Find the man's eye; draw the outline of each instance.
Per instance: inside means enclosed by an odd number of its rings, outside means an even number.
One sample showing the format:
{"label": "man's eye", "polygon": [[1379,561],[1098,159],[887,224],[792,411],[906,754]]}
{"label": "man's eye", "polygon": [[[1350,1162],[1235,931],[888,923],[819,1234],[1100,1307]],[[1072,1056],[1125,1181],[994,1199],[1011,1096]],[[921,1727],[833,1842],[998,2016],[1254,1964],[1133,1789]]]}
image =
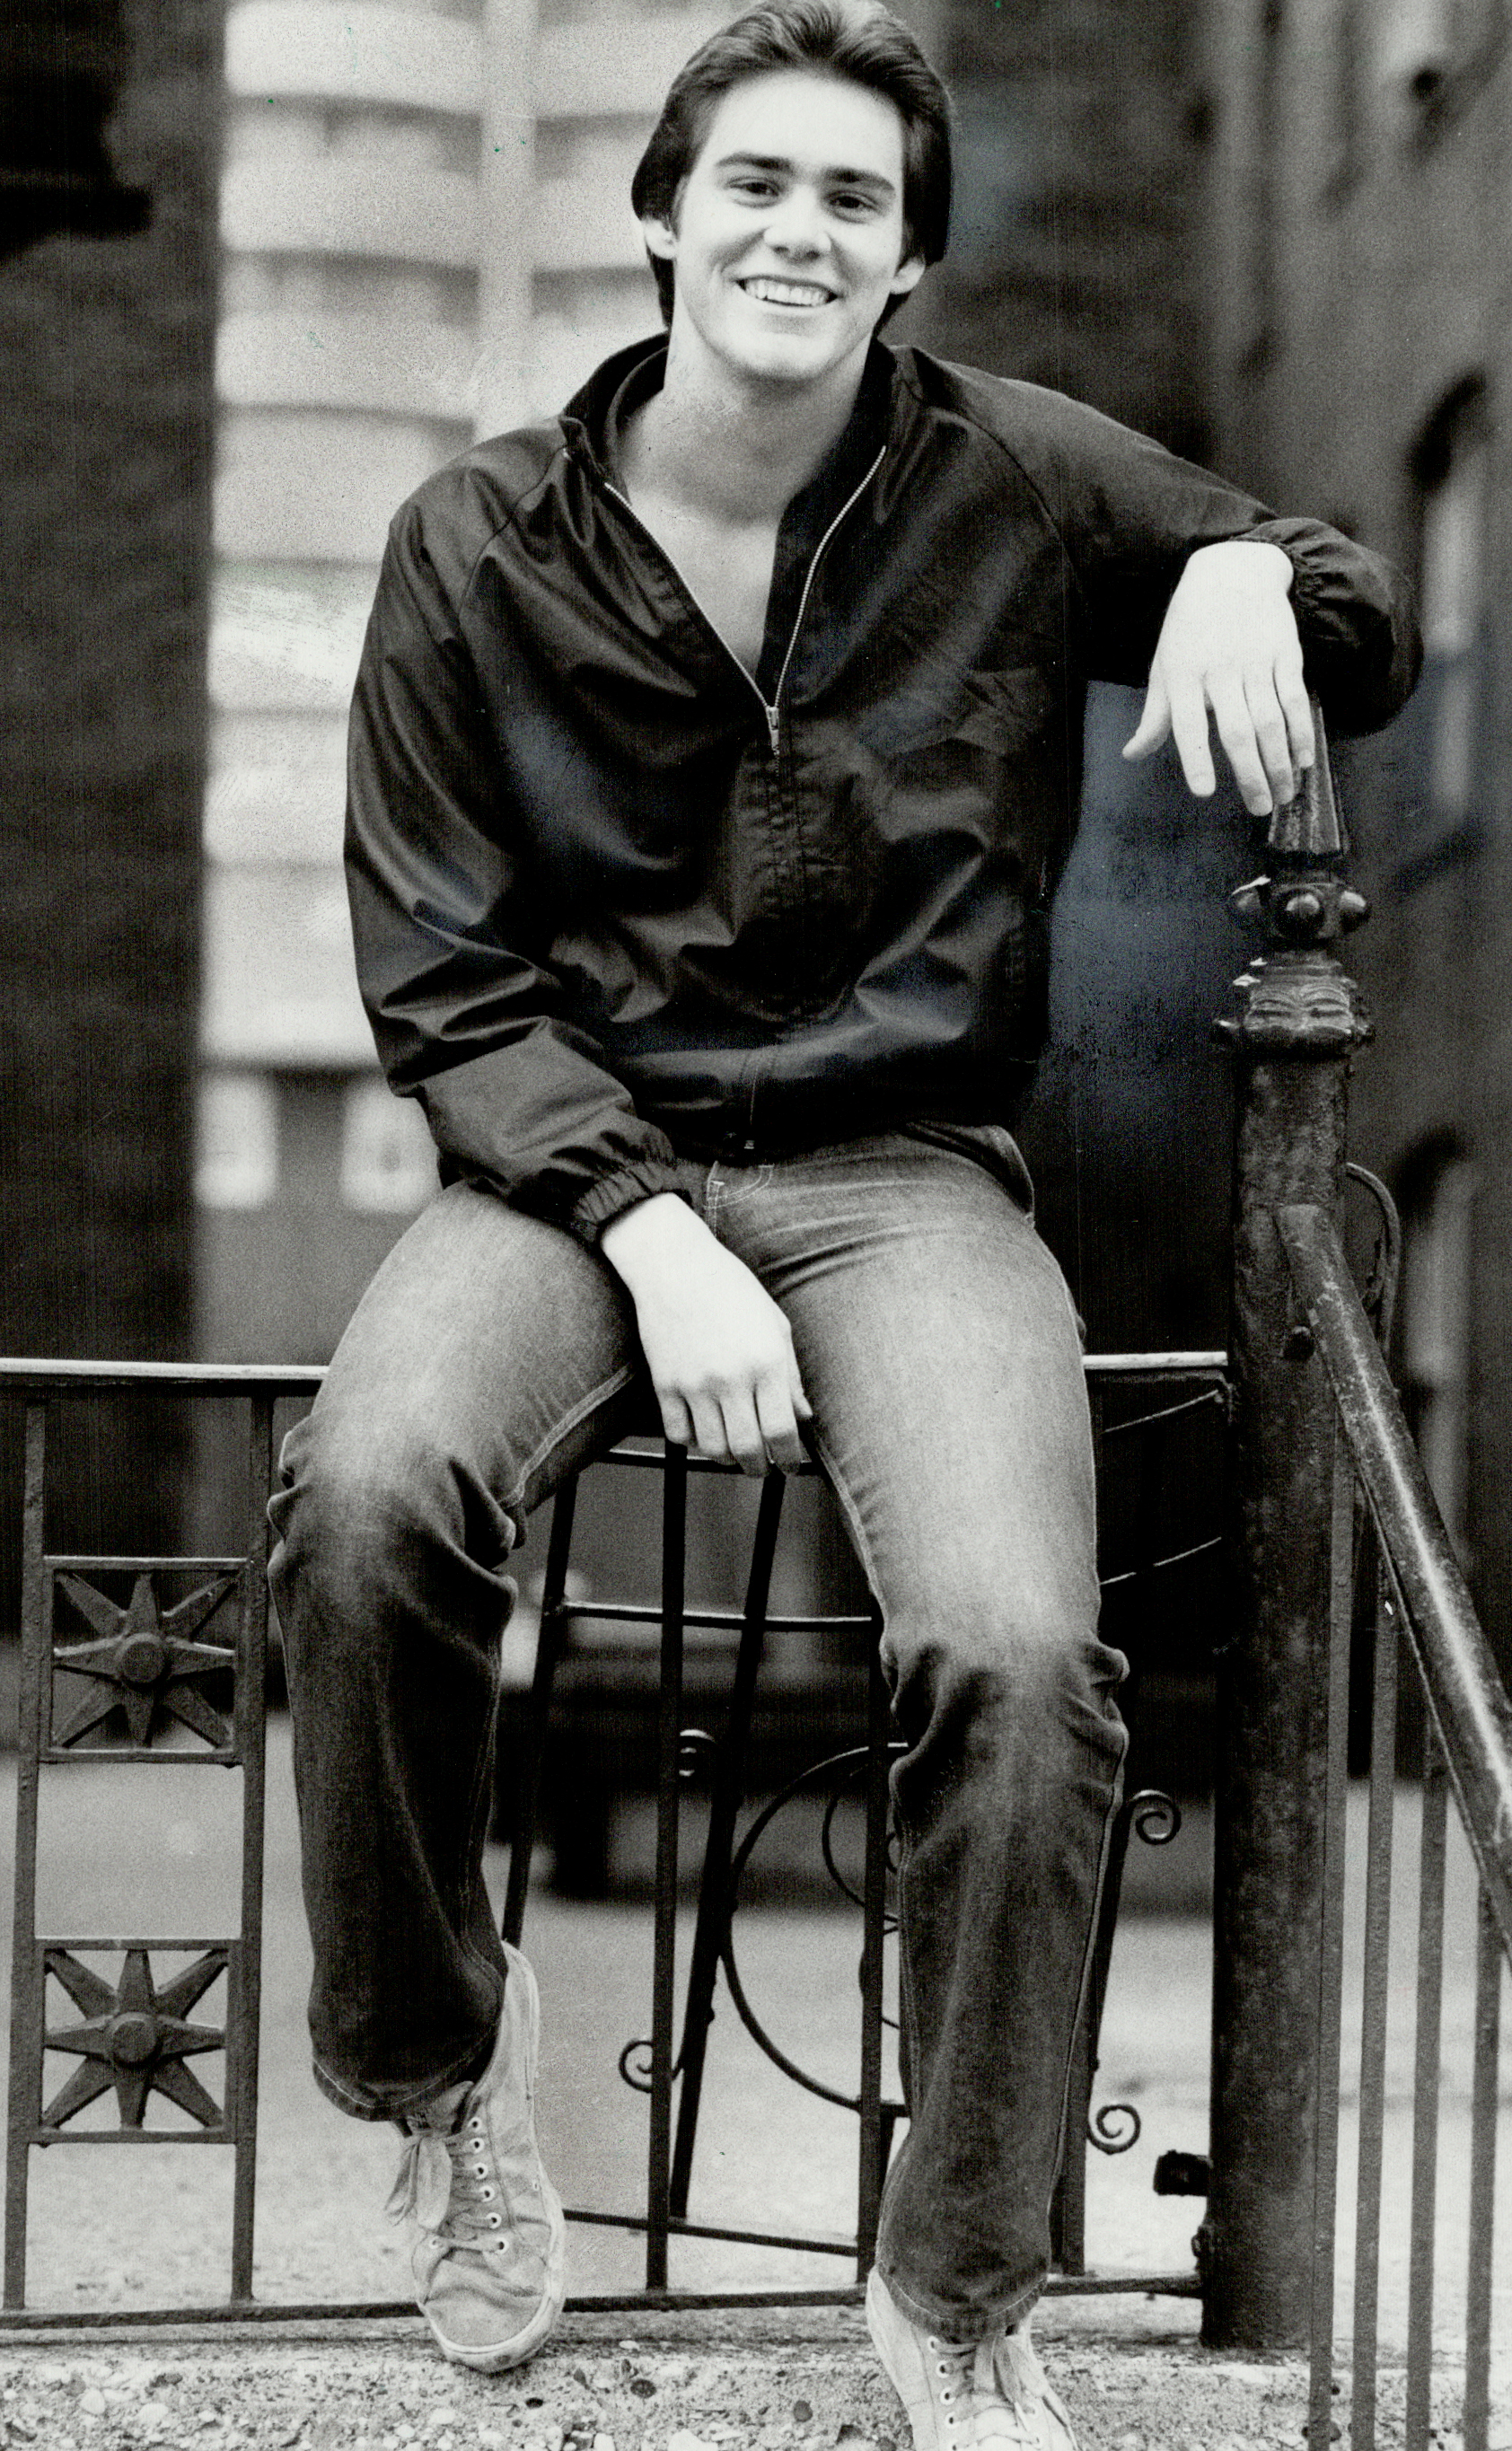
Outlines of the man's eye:
{"label": "man's eye", "polygon": [[874,199],[861,193],[845,192],[835,196],[832,201],[835,208],[848,213],[858,214],[870,213],[875,209]]}

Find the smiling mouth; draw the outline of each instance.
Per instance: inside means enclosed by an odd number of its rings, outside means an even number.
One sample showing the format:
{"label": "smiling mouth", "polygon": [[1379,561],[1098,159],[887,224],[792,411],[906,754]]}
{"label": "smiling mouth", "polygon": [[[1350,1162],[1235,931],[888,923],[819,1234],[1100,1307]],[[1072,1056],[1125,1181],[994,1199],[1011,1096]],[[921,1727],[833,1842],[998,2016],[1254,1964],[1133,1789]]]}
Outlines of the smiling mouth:
{"label": "smiling mouth", "polygon": [[819,284],[759,276],[743,280],[738,284],[747,295],[763,304],[798,308],[814,308],[832,303],[835,293]]}

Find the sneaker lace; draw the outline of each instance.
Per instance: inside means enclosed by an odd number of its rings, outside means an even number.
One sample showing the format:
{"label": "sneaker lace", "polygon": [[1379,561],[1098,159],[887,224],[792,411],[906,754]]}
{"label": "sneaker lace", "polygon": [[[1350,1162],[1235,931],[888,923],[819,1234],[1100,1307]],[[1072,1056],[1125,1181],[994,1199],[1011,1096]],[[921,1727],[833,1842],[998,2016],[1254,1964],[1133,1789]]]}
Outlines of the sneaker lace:
{"label": "sneaker lace", "polygon": [[972,2395],[971,2379],[977,2349],[973,2343],[957,2344],[929,2335],[926,2345],[933,2379],[933,2397],[942,2411],[952,2442],[960,2444],[963,2451],[971,2441]]}
{"label": "sneaker lace", "polygon": [[419,2121],[407,2129],[400,2169],[385,2208],[395,2221],[415,2221],[422,2229],[466,2246],[505,2248],[509,2242],[499,2176],[488,2144],[484,2115],[479,2110],[451,2131]]}
{"label": "sneaker lace", "polygon": [[975,2377],[977,2443],[1019,2446],[1021,2451],[1077,2451],[1068,2411],[1047,2378],[1026,2326],[1022,2325],[983,2345]]}

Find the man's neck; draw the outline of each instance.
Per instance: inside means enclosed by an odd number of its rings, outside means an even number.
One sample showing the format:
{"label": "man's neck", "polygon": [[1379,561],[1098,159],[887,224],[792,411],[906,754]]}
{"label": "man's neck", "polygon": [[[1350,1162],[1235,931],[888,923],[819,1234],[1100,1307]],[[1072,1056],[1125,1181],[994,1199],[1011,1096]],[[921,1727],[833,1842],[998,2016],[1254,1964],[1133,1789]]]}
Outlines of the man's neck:
{"label": "man's neck", "polygon": [[626,476],[633,489],[638,483],[704,518],[739,524],[778,520],[790,500],[808,484],[850,421],[861,384],[866,355],[836,369],[822,384],[801,385],[748,378],[701,354],[696,359],[678,349],[674,337],[662,387],[633,415],[621,441]]}

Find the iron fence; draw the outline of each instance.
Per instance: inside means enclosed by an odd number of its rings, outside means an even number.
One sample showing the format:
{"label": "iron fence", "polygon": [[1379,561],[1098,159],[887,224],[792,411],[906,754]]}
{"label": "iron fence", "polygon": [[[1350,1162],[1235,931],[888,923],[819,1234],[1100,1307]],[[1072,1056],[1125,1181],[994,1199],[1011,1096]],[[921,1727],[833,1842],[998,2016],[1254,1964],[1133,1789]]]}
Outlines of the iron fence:
{"label": "iron fence", "polygon": [[[1322,1954],[1317,2049],[1318,2127],[1312,2250],[1310,2441],[1325,2442],[1345,2413],[1356,2451],[1388,2439],[1419,2451],[1460,2428],[1464,2451],[1488,2451],[1502,1971],[1512,1949],[1512,1711],[1327,1211],[1307,1203],[1282,1207],[1276,1221],[1299,1307],[1293,1360],[1319,1359],[1335,1411],[1331,1479],[1331,1538]],[[1392,1833],[1404,1802],[1399,1772],[1399,1718],[1404,1684],[1423,1704],[1421,1760],[1406,1791],[1419,1829],[1412,2043],[1406,2337],[1402,2410],[1382,2406],[1383,2205],[1387,2181],[1388,2040],[1393,2021],[1391,1939],[1399,1900]],[[1468,2128],[1468,2198],[1459,2245],[1465,2275],[1463,2391],[1436,2401],[1436,2292],[1443,2289],[1452,2243],[1442,2208],[1445,1914],[1451,1804],[1475,1869],[1475,1990]],[[1360,1623],[1368,1640],[1370,1700],[1368,1806],[1363,1848],[1347,1811],[1351,1630]],[[1359,2003],[1358,2166],[1352,2219],[1339,2206],[1341,2094],[1352,2090],[1353,2071],[1342,2063],[1347,1975]],[[1347,2348],[1335,2349],[1339,2245],[1352,2246],[1354,2273]],[[1350,1883],[1364,1892],[1357,1958],[1345,1966],[1346,1897]]]}
{"label": "iron fence", "polygon": [[[26,2307],[29,2168],[32,2149],[104,2143],[224,2145],[235,2160],[229,2297],[194,2318],[403,2314],[406,2302],[259,2303],[252,2295],[268,1607],[265,1583],[275,1404],[315,1392],[318,1369],[0,1362],[0,1390],[26,1406],[23,1595],[4,2318],[10,2325],[90,2319]],[[775,1614],[769,1600],[787,1481],[771,1475],[760,1496],[742,1607],[690,1606],[685,1586],[688,1480],[722,1468],[671,1447],[627,1441],[603,1461],[659,1480],[661,1583],[656,1604],[570,1597],[577,1482],[555,1499],[526,1738],[516,1771],[504,1934],[518,1939],[526,1917],[543,1754],[557,1671],[576,1628],[588,1619],[654,1637],[657,1852],[648,2035],[628,2040],[619,2057],[627,2086],[649,2096],[649,2148],[640,2205],[569,2206],[569,2220],[644,2235],[644,2291],[576,2301],[582,2305],[812,2303],[851,2297],[871,2265],[882,2183],[902,2106],[884,2091],[884,1952],[889,1932],[888,1707],[872,1615]],[[237,1769],[243,1785],[240,1929],[212,1937],[38,1932],[35,1909],[41,1778],[101,1757],[146,1770]],[[244,1531],[239,1553],[201,1557],[85,1555],[48,1547],[49,1419],[72,1400],[120,1395],[245,1402]],[[842,2238],[796,2232],[780,2216],[757,2227],[690,2210],[708,2036],[722,1999],[784,2074],[857,2120],[854,2226]],[[804,2069],[776,2043],[739,1969],[736,1916],[751,1860],[775,1817],[801,1794],[825,1798],[820,1845],[827,1871],[859,1913],[859,2083],[852,2093]],[[1195,1422],[1223,1439],[1227,1414],[1224,1355],[1207,1352],[1091,1357],[1086,1364],[1101,1475],[1133,1469],[1132,1543],[1104,1578],[1135,1659],[1167,1610],[1172,1581],[1219,1547],[1218,1519],[1159,1553],[1160,1492],[1184,1461],[1171,1442]],[[1146,1788],[1127,1796],[1117,1822],[1073,2073],[1070,2151],[1054,2211],[1058,2290],[1198,2294],[1196,2270],[1098,2273],[1087,2265],[1085,2153],[1128,2151],[1140,2132],[1132,2105],[1091,2106],[1102,2009],[1129,1840],[1168,1844],[1182,1818],[1172,1796]],[[850,1637],[863,1661],[853,1738],[806,1765],[773,1796],[747,1797],[747,1757],[766,1644],[774,1634]],[[669,2291],[671,2240],[713,2240],[835,2256],[856,2274],[832,2290]],[[684,1724],[684,1652],[689,1630],[721,1635],[735,1646],[718,1734]],[[682,1797],[695,1779],[708,1787],[709,1814],[686,1973],[677,1971],[678,1827]],[[860,1794],[864,1815],[864,1865],[854,1879],[839,1863],[832,1833],[843,1798]],[[217,2104],[188,2063],[224,2052],[225,2101]],[[168,2131],[146,2123],[154,2095],[174,2104],[187,2124]],[[78,2126],[79,2114],[114,2092],[115,2127]],[[186,2306],[129,2310],[128,2322],[182,2319]],[[60,2054],[72,2071],[50,2092],[45,2071]],[[205,2005],[220,1987],[219,2022]]]}

